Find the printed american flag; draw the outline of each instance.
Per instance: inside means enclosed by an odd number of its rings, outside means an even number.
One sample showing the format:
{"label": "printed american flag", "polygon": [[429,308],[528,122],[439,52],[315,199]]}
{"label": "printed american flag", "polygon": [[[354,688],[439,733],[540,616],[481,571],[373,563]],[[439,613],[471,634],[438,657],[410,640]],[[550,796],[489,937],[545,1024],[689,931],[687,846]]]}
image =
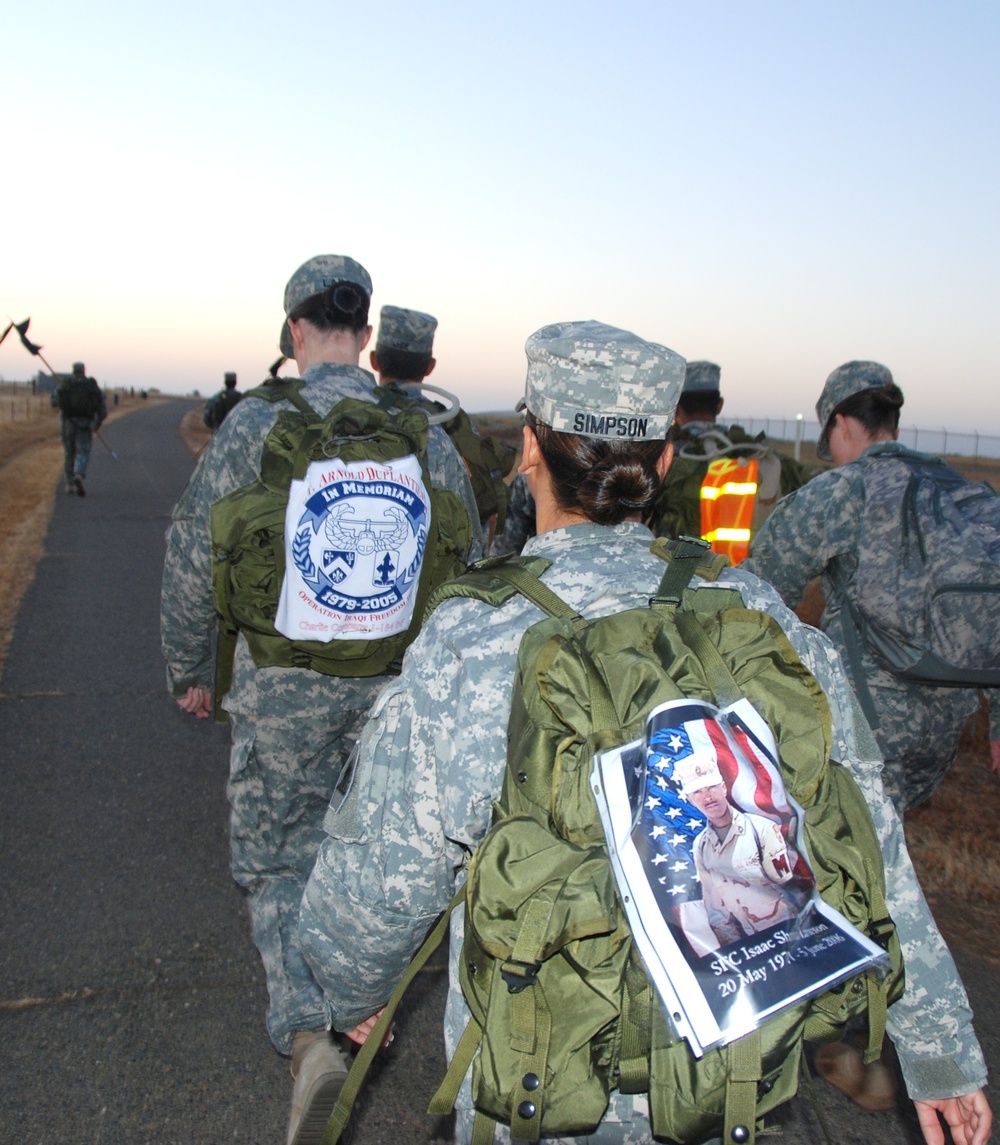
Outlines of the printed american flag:
{"label": "printed american flag", "polygon": [[651,735],[645,770],[645,783],[641,789],[642,805],[636,808],[637,820],[632,835],[633,843],[644,866],[650,873],[650,882],[661,909],[665,912],[684,902],[700,900],[702,896],[692,852],[693,841],[708,822],[703,814],[679,795],[673,774],[677,762],[692,754],[693,750],[685,722],[704,720],[705,708],[692,705],[674,708],[670,713],[670,726],[656,729]]}

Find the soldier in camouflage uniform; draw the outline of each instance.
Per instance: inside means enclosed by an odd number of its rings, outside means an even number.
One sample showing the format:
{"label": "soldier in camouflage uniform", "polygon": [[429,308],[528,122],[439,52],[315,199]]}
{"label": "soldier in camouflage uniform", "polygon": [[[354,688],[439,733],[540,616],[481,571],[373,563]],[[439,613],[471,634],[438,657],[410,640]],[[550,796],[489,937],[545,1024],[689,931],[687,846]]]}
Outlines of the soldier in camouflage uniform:
{"label": "soldier in camouflage uniform", "polygon": [[[716,423],[724,403],[720,388],[721,369],[711,361],[692,361],[687,363],[684,386],[679,401],[672,438],[675,448],[674,461],[655,502],[650,518],[651,527],[657,536],[702,535],[701,490],[710,460],[717,456],[736,457],[742,455],[728,448],[728,444],[748,447],[746,457],[757,456],[763,448],[764,434],[753,437],[737,424],[724,429]],[[805,469],[800,463],[771,449],[766,451],[775,472],[766,480],[762,468],[755,521],[762,520],[776,499],[800,487],[806,479]]]}
{"label": "soldier in camouflage uniform", "polygon": [[[492,536],[498,520],[506,515],[507,493],[503,480],[513,464],[514,450],[489,437],[483,438],[454,395],[425,383],[437,363],[433,355],[433,343],[437,320],[431,314],[387,305],[381,309],[376,349],[370,353],[371,368],[379,375],[379,384],[402,396],[405,402],[417,402],[432,420],[443,426],[466,462],[479,508],[480,519],[487,543]],[[426,391],[437,392],[446,404],[436,400]]]}
{"label": "soldier in camouflage uniform", "polygon": [[70,377],[65,376],[51,396],[52,405],[60,410],[60,424],[64,455],[65,490],[69,494],[85,495],[85,480],[91,452],[93,436],[107,418],[106,397],[95,379],[86,375],[84,362],[75,362]]}
{"label": "soldier in camouflage uniform", "polygon": [[235,372],[225,372],[224,377],[224,388],[218,392],[206,402],[203,413],[204,424],[214,433],[218,430],[228,414],[244,396],[236,389],[237,381],[237,376]]}
{"label": "soldier in camouflage uniform", "polygon": [[[325,1073],[343,1071],[338,1052],[327,1036],[318,1041],[306,1034],[326,1025],[323,995],[299,952],[296,931],[299,903],[322,833],[322,821],[336,781],[377,692],[389,677],[340,678],[298,668],[256,667],[242,634],[236,648],[232,685],[224,703],[233,730],[230,780],[232,873],[246,890],[254,938],[263,959],[270,999],[267,1028],[279,1053],[293,1053],[293,1073],[305,1082],[322,1082]],[[168,536],[161,605],[162,646],[170,690],[182,709],[204,719],[212,712],[212,635],[216,620],[213,596],[210,509],[215,500],[257,479],[263,442],[285,404],[248,398],[239,403],[209,443],[175,509]],[[296,360],[305,383],[302,393],[322,416],[344,397],[376,402],[376,380],[356,364],[372,330],[367,321],[371,283],[367,271],[351,258],[328,255],[312,258],[295,273],[285,290],[286,321],[281,330],[281,353]],[[433,486],[454,490],[468,510],[475,542],[469,560],[482,555],[478,517],[466,469],[443,430],[431,426],[426,457]],[[315,1044],[317,1049],[303,1067],[301,1059]],[[328,328],[317,312],[332,316]]]}
{"label": "soldier in camouflage uniform", "polygon": [[[826,604],[821,626],[841,652],[846,651],[844,599],[853,585],[857,567],[866,477],[857,459],[879,452],[899,452],[902,448],[896,441],[902,394],[885,365],[857,360],[838,367],[828,378],[816,408],[822,431],[817,451],[821,459],[834,461],[838,467],[818,476],[779,505],[751,544],[750,568],[771,583],[792,608],[799,603],[810,580],[819,575]],[[973,688],[935,687],[904,680],[880,665],[866,649],[861,650],[861,669],[879,722],[875,734],[885,759],[882,782],[900,814],[926,800],[940,783],[956,755],[961,734],[969,717],[979,709],[981,692]],[[991,742],[994,761],[1000,760],[1000,705],[991,704]],[[878,428],[868,429],[856,415],[873,402],[881,402],[873,422]],[[899,541],[896,530],[882,539],[887,562],[894,560]],[[854,673],[850,658],[845,656],[847,671]]]}
{"label": "soldier in camouflage uniform", "polygon": [[[403,673],[381,692],[362,736],[355,774],[344,801],[332,803],[324,840],[302,903],[300,929],[302,947],[326,993],[328,1022],[362,1042],[425,934],[463,882],[470,858],[486,833],[506,767],[506,737],[517,652],[522,634],[545,614],[518,594],[499,609],[474,599],[447,599],[433,612],[404,659]],[[525,550],[553,562],[541,579],[587,618],[645,606],[661,580],[663,563],[648,550],[653,536],[640,521],[672,452],[665,444],[683,374],[683,361],[670,351],[596,322],[547,326],[529,339],[524,472],[537,504],[538,533]],[[889,1025],[919,1114],[936,1125],[938,1108],[964,1130],[966,1145],[984,1145],[992,1116],[982,1090],[986,1072],[964,989],[917,884],[894,809],[881,790],[879,754],[831,644],[821,633],[800,623],[768,585],[741,570],[730,570],[721,583],[738,588],[747,606],[774,615],[827,695],[833,717],[834,757],[850,767],[869,803],[885,857],[889,904],[906,958],[906,995],[889,1010]],[[651,1141],[647,1097],[614,1092],[601,1127],[585,1141],[629,1145]],[[450,988],[444,1036],[450,1058],[470,1016],[457,981],[464,917],[460,909],[452,915]],[[588,476],[556,486],[538,438],[553,442],[552,428],[558,448],[581,449]],[[618,460],[642,461],[641,477],[598,458],[622,426],[629,439]],[[468,1076],[457,1104],[456,1139],[470,1141],[474,1116]],[[580,447],[563,444],[581,432]]]}

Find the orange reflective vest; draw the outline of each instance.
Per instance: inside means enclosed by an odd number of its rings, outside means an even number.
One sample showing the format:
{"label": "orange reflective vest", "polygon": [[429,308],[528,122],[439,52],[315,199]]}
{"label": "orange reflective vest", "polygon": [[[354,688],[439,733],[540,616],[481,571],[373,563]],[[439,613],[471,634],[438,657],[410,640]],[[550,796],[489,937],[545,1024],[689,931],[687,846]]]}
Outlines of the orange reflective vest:
{"label": "orange reflective vest", "polygon": [[758,490],[758,463],[757,459],[719,458],[710,463],[700,491],[701,527],[702,538],[708,541],[715,552],[727,555],[734,566],[743,561],[748,555],[755,504]]}

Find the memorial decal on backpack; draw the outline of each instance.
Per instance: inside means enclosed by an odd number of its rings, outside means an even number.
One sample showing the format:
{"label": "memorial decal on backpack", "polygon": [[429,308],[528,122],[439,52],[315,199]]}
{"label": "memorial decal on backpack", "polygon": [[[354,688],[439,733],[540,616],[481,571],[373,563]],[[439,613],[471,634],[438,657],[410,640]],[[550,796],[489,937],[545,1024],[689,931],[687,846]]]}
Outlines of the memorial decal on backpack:
{"label": "memorial decal on backpack", "polygon": [[416,457],[411,456],[390,462],[312,462],[304,480],[292,481],[285,524],[286,568],[275,624],[277,631],[292,639],[304,636],[319,641],[380,638],[405,631],[410,626],[430,522],[431,504]]}

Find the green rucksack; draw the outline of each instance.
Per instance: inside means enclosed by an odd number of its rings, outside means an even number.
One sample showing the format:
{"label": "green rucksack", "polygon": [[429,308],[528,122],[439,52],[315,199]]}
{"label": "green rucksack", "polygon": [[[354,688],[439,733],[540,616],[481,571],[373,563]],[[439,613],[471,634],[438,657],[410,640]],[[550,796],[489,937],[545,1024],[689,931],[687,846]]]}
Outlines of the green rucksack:
{"label": "green rucksack", "polygon": [[[466,464],[480,516],[481,523],[485,526],[491,517],[496,516],[495,532],[499,533],[505,524],[509,502],[509,489],[504,479],[512,468],[516,455],[515,449],[493,437],[479,435],[466,412],[460,408],[454,416],[440,424],[447,433]],[[420,395],[418,384],[390,383],[380,387],[385,393],[393,395],[392,404],[398,407],[423,408],[431,412],[441,412],[446,409],[442,404]]]}
{"label": "green rucksack", "polygon": [[756,458],[759,467],[758,492],[755,500],[751,530],[754,535],[770,514],[779,498],[793,492],[806,482],[807,474],[801,463],[769,446],[763,432],[751,436],[741,426],[733,425],[725,429],[720,426],[699,435],[683,428],[674,430],[675,456],[646,520],[655,536],[676,537],[685,535],[696,536],[701,533],[701,489],[711,462],[718,459],[735,457]]}
{"label": "green rucksack", "polygon": [[[728,559],[707,553],[703,541],[655,542],[652,550],[670,563],[651,606],[586,621],[537,579],[550,562],[524,557],[489,559],[437,591],[431,606],[451,596],[473,597],[499,607],[519,592],[551,615],[526,631],[519,648],[508,734],[508,763],[492,826],[471,859],[468,880],[449,908],[465,902],[465,937],[460,964],[461,985],[472,1016],[428,1113],[450,1113],[470,1064],[476,1116],[473,1145],[493,1141],[494,1122],[508,1124],[514,1140],[538,1141],[541,1133],[571,1136],[593,1133],[606,1111],[611,1090],[648,1095],[653,1134],[679,1142],[699,1142],[724,1133],[724,1141],[752,1142],[761,1117],[796,1094],[803,1041],[836,1041],[852,1017],[868,1017],[867,1062],[879,1056],[888,1005],[903,994],[902,960],[895,929],[885,910],[882,854],[866,802],[848,769],[829,760],[831,720],[826,698],[774,618],[744,606],[738,590],[717,586],[687,589],[692,574],[714,581]],[[590,782],[594,753],[640,737],[650,709],[670,699],[693,698],[728,704],[743,694],[765,718],[780,744],[784,784],[805,812],[804,839],[821,897],[890,952],[891,969],[882,979],[873,969],[774,1014],[751,1033],[698,1059],[673,1031],[639,957],[615,882]],[[449,909],[418,953],[360,1052],[328,1124],[322,1145],[334,1145],[347,1121],[366,1069],[388,1029],[398,1000],[446,931]]]}
{"label": "green rucksack", "polygon": [[[302,384],[299,379],[274,379],[245,395],[271,402],[286,400],[295,408],[280,412],[262,447],[259,478],[213,503],[211,513],[215,605],[220,618],[215,689],[217,700],[229,691],[237,635],[242,631],[257,666],[302,667],[331,676],[364,677],[398,672],[405,648],[414,640],[431,591],[463,570],[473,535],[468,513],[456,493],[432,487],[426,463],[428,420],[420,410],[393,412],[368,401],[346,397],[321,417],[300,392]],[[291,640],[274,627],[286,568],[285,526],[291,481],[303,479],[312,461],[385,462],[415,455],[431,502],[430,527],[422,543],[422,557],[412,622],[406,631],[376,639]],[[355,527],[374,535],[370,520]]]}

